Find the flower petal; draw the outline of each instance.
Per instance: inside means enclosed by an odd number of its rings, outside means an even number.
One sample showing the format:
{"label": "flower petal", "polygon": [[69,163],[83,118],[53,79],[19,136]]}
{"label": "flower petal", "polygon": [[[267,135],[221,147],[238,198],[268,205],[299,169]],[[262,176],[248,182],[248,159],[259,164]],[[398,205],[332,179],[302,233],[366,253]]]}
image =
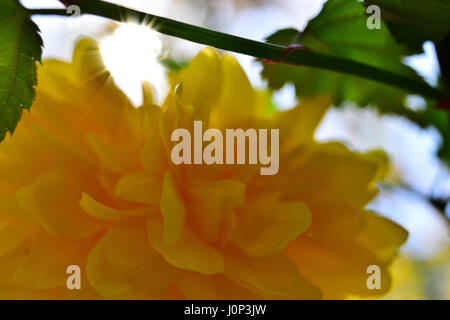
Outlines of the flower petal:
{"label": "flower petal", "polygon": [[125,175],[120,178],[115,187],[115,194],[125,200],[143,204],[148,204],[159,205],[161,197],[161,189],[162,181],[160,177],[155,177],[151,176],[144,171],[137,171]]}
{"label": "flower petal", "polygon": [[159,214],[159,210],[155,208],[149,206],[145,207],[140,207],[125,209],[121,210],[109,207],[97,201],[89,195],[84,192],[80,201],[80,205],[84,211],[93,217],[102,220],[118,220],[123,218],[127,216],[134,216],[138,217],[145,216],[151,216]]}
{"label": "flower petal", "polygon": [[165,258],[169,263],[182,269],[196,271],[200,273],[208,275],[220,273],[224,270],[224,263],[222,255],[215,249],[207,245],[200,239],[187,227],[184,228],[183,233],[176,243],[172,245],[168,245],[163,242],[163,226],[162,222],[156,219],[152,219],[147,222],[148,237],[151,243]]}
{"label": "flower petal", "polygon": [[122,213],[118,210],[113,209],[106,206],[96,201],[92,197],[85,193],[83,193],[80,201],[80,205],[83,210],[87,213],[95,218],[102,220],[117,220],[123,217]]}
{"label": "flower petal", "polygon": [[258,101],[257,96],[245,73],[235,58],[231,55],[227,55],[222,58],[223,81],[221,92],[217,102],[211,112],[210,123],[210,127],[219,129],[230,128],[236,128],[240,127],[245,123],[253,121],[257,111]]}
{"label": "flower petal", "polygon": [[178,281],[178,285],[185,298],[188,300],[260,300],[264,297],[254,292],[226,277],[221,275],[210,275],[206,276],[195,272],[185,272],[182,278]]}
{"label": "flower petal", "polygon": [[[206,124],[209,118],[209,114],[212,103],[216,100],[219,93],[222,77],[221,60],[216,50],[208,47],[204,49],[191,61],[189,66],[174,77],[171,82],[175,86],[182,82],[183,88],[182,99],[186,104],[194,107],[194,118],[198,120],[203,120]],[[208,69],[208,73],[204,71]],[[209,76],[213,73],[213,77]]]}
{"label": "flower petal", "polygon": [[1,257],[10,252],[16,248],[32,235],[36,231],[37,227],[32,225],[21,223],[12,223],[5,226],[0,227],[0,257]]}
{"label": "flower petal", "polygon": [[161,200],[161,210],[163,218],[163,224],[164,228],[163,235],[163,243],[167,245],[172,245],[179,240],[183,232],[185,215],[186,215],[185,208],[182,200],[171,175],[169,169],[164,176],[163,188]]}
{"label": "flower petal", "polygon": [[[345,298],[349,295],[374,296],[381,295],[387,292],[390,288],[391,280],[387,264],[376,257],[368,250],[363,248],[351,240],[336,240],[332,241],[325,239],[319,239],[302,237],[290,243],[286,250],[287,254],[295,261],[299,268],[306,277],[321,288],[325,299],[341,299]],[[370,290],[367,286],[367,280],[370,275],[366,274],[367,268],[372,265],[376,265],[380,267],[381,289],[377,290]]]}
{"label": "flower petal", "polygon": [[[53,235],[74,238],[83,238],[95,234],[104,228],[100,221],[94,219],[84,213],[79,204],[83,188],[78,179],[65,172],[59,170],[55,170],[39,177],[32,185],[28,185],[16,193],[16,199],[18,203],[23,209],[33,213],[36,219],[43,228]],[[85,183],[90,183],[86,180]]]}
{"label": "flower petal", "polygon": [[90,282],[104,297],[118,299],[125,297],[144,298],[161,298],[167,293],[171,286],[176,280],[178,276],[178,270],[167,263],[160,254],[151,247],[147,238],[144,226],[138,223],[122,223],[112,228],[102,239],[90,253],[87,266],[88,277]]}
{"label": "flower petal", "polygon": [[175,129],[186,129],[193,133],[193,128],[194,120],[192,108],[190,108],[181,100],[180,96],[182,95],[183,88],[181,85],[176,88],[174,92],[169,93],[163,105],[163,109],[159,124],[160,132],[165,150],[166,150],[167,158],[170,159],[173,146],[178,143],[172,141],[172,134]]}
{"label": "flower petal", "polygon": [[14,196],[0,196],[0,218],[7,217],[12,217],[8,220],[14,219],[12,220],[19,220],[25,222],[36,222],[32,213],[25,210],[19,206]]}
{"label": "flower petal", "polygon": [[329,96],[320,96],[318,97],[302,100],[298,106],[288,111],[282,112],[275,119],[276,128],[282,128],[280,138],[282,142],[281,145],[284,151],[291,150],[303,144],[312,142],[314,136],[314,132],[326,112],[331,104],[331,100]]}
{"label": "flower petal", "polygon": [[261,258],[251,258],[240,252],[233,250],[226,255],[226,275],[242,285],[250,289],[255,290],[266,297],[274,299],[316,299],[320,298],[321,294],[319,290],[300,275],[295,263],[283,253],[279,253]]}
{"label": "flower petal", "polygon": [[285,167],[280,169],[279,177],[274,178],[291,185],[284,186],[284,189],[289,190],[283,197],[283,199],[294,201],[304,201],[308,206],[312,203],[323,205],[325,200],[327,204],[345,204],[358,208],[365,206],[377,193],[374,183],[379,176],[379,170],[384,170],[379,161],[379,158],[375,159],[372,155],[368,156],[351,152],[341,144],[334,143],[314,146],[310,146],[308,151],[291,157]]}
{"label": "flower petal", "polygon": [[253,205],[246,205],[238,210],[237,219],[237,227],[235,232],[232,237],[232,241],[248,254],[253,257],[261,257],[281,251],[293,240],[310,227],[311,223],[311,214],[308,208],[302,203],[260,203]]}
{"label": "flower petal", "polygon": [[91,134],[87,134],[86,138],[88,142],[96,154],[98,158],[99,162],[101,168],[105,168],[113,171],[114,172],[121,173],[129,171],[137,167],[139,163],[139,159],[136,157],[131,157],[128,155],[136,153],[129,144],[127,145],[116,146],[111,144],[99,137],[95,135]]}
{"label": "flower petal", "polygon": [[405,243],[408,237],[408,232],[397,224],[383,217],[372,214],[366,215],[366,224],[358,236],[357,239],[364,247],[376,253],[378,258],[384,261],[389,261],[396,255],[398,247],[399,247]]}
{"label": "flower petal", "polygon": [[220,180],[212,183],[199,183],[194,186],[188,186],[186,193],[186,206],[188,206],[190,222],[196,232],[211,244],[218,244],[223,245],[228,239],[236,224],[235,213],[235,208],[244,203],[245,193],[245,185],[241,182],[230,180]]}
{"label": "flower petal", "polygon": [[63,238],[56,238],[46,233],[41,231],[33,237],[29,255],[16,271],[14,277],[17,284],[28,288],[43,289],[65,286],[67,278],[66,270],[68,266],[73,265],[84,266],[87,254],[95,242],[93,238],[80,240],[67,239]]}

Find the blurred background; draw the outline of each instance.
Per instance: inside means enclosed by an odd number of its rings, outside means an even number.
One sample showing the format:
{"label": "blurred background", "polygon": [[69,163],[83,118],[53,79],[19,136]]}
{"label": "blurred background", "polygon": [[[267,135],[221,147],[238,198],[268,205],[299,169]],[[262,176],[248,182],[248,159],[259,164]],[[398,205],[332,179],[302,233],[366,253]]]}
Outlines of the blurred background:
{"label": "blurred background", "polygon": [[[366,108],[362,109],[348,103],[343,107],[330,109],[315,135],[319,141],[338,140],[355,150],[384,149],[391,159],[391,168],[388,178],[380,187],[380,194],[368,207],[397,222],[410,232],[410,236],[392,267],[394,283],[391,291],[384,299],[450,299],[450,170],[436,155],[443,140],[435,128],[422,128],[402,117],[381,115],[374,109]],[[60,17],[34,17],[35,21],[40,27],[45,45],[43,57],[70,60],[75,41],[82,36],[92,36],[100,42],[103,57],[117,84],[128,94],[135,105],[139,106],[142,101],[141,82],[146,80],[154,85],[160,102],[168,90],[166,81],[168,68],[161,60],[169,60],[178,67],[184,66],[203,46],[182,40],[163,36],[146,27],[133,24],[118,24],[98,17],[83,16],[71,19]],[[323,4],[323,0],[116,0],[109,1],[158,15],[260,41],[280,28],[293,27],[301,31],[310,19],[317,15]],[[433,45],[425,42],[424,54],[406,58],[405,62],[414,68],[432,85],[437,85],[439,68]],[[268,86],[260,75],[262,66],[250,57],[236,54],[254,86],[263,90]],[[295,88],[289,84],[273,94],[274,104],[281,109],[289,109],[296,105]],[[61,4],[56,0],[21,0],[27,8],[62,8]],[[407,102],[410,108],[423,108],[425,101],[418,96],[409,96]]]}

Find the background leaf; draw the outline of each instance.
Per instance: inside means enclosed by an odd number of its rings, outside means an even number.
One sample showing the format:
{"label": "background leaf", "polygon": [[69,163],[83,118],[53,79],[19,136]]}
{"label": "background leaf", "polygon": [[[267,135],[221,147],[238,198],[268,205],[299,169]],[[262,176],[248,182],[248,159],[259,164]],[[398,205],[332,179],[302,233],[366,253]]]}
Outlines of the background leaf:
{"label": "background leaf", "polygon": [[381,18],[386,21],[392,33],[400,43],[405,43],[411,51],[417,53],[422,51],[423,42],[430,40],[436,43],[441,42],[444,37],[450,33],[450,0],[382,0],[365,0],[365,5],[378,5],[381,9]]}
{"label": "background leaf", "polygon": [[450,168],[450,116],[449,112],[442,110],[436,109],[434,101],[427,101],[427,105],[425,109],[412,114],[412,115],[409,119],[418,124],[424,128],[429,126],[433,126],[438,130],[440,134],[442,139],[438,153],[438,155]]}
{"label": "background leaf", "polygon": [[1,0],[0,3],[0,141],[3,140],[7,132],[13,133],[21,117],[23,108],[29,109],[35,96],[34,86],[36,85],[36,61],[40,61],[42,52],[42,41],[38,33],[38,27],[30,20],[30,16],[27,10],[21,6],[17,0]]}
{"label": "background leaf", "polygon": [[[329,54],[353,60],[383,69],[412,78],[421,79],[414,70],[402,63],[402,59],[406,54],[408,50],[395,42],[384,24],[381,30],[369,30],[366,25],[367,21],[363,4],[357,0],[329,0],[324,6],[321,12],[317,17],[310,21],[306,29],[301,33],[293,29],[281,30],[267,38],[268,42],[284,45],[297,44],[305,45],[317,52]],[[344,101],[351,101],[356,103],[360,106],[374,105],[383,112],[405,115],[410,113],[410,110],[404,107],[406,92],[386,85],[352,76],[306,67],[301,68],[280,64],[269,64],[265,63],[262,76],[267,79],[270,87],[274,89],[279,89],[287,83],[293,83],[296,88],[297,95],[301,97],[313,96],[321,93],[328,92],[334,93],[334,104],[339,105]]]}

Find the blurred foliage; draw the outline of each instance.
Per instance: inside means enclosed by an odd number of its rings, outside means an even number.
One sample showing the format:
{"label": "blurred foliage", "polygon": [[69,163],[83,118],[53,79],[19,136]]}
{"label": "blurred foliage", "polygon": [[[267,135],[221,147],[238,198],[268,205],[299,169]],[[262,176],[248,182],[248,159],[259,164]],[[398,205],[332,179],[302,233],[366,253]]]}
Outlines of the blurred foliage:
{"label": "blurred foliage", "polygon": [[[301,44],[321,53],[325,53],[353,60],[413,78],[419,78],[415,71],[402,63],[402,59],[407,53],[406,49],[396,44],[385,27],[380,30],[369,30],[366,25],[365,7],[357,0],[331,0],[325,4],[320,14],[309,23],[305,30],[301,33],[294,29],[287,29],[281,30],[267,38],[268,42],[282,45]],[[295,85],[298,96],[313,96],[325,92],[334,94],[334,104],[339,105],[345,101],[352,101],[363,107],[369,104],[377,105],[382,112],[393,112],[398,114],[411,113],[404,106],[405,98],[408,92],[379,83],[357,77],[304,67],[300,68],[293,66],[278,64],[265,64],[262,74],[268,81],[271,88],[279,89],[289,82]]]}
{"label": "blurred foliage", "polygon": [[412,113],[412,115],[409,119],[424,128],[425,127],[432,126],[438,130],[440,134],[442,139],[438,155],[449,167],[450,165],[450,115],[448,111],[440,110],[435,108],[435,101],[428,101],[425,109]]}
{"label": "blurred foliage", "polygon": [[399,255],[391,267],[391,271],[393,280],[392,287],[389,293],[382,298],[386,300],[411,299],[418,300],[428,299],[439,300],[446,300],[450,299],[450,253],[448,250],[439,254],[433,259],[424,261],[420,260],[416,260],[402,254]]}
{"label": "blurred foliage", "polygon": [[172,73],[177,73],[188,66],[190,61],[186,60],[177,60],[170,56],[169,56],[159,61],[165,67],[167,72]]}
{"label": "blurred foliage", "polygon": [[[328,0],[319,15],[310,21],[303,32],[292,29],[280,30],[267,38],[267,42],[283,45],[301,44],[317,52],[330,54],[363,63],[412,78],[420,78],[413,70],[402,62],[405,56],[412,54],[423,41],[433,39],[442,39],[450,24],[450,19],[435,18],[437,22],[425,30],[418,39],[411,30],[408,36],[418,41],[415,45],[408,43],[410,47],[416,47],[412,50],[397,42],[383,21],[380,29],[367,29],[367,18],[364,4],[357,0]],[[432,126],[439,130],[442,137],[442,144],[438,155],[450,165],[450,136],[448,112],[434,108],[437,101],[428,101],[427,106],[424,110],[414,111],[406,106],[407,92],[372,81],[348,75],[334,73],[324,70],[280,64],[265,63],[262,74],[272,89],[276,90],[281,88],[287,83],[294,83],[298,97],[313,96],[325,92],[334,94],[334,103],[339,106],[346,101],[354,102],[361,107],[373,106],[383,113],[403,116],[423,127]],[[366,1],[366,4],[376,3],[382,5],[382,19],[385,15],[383,4],[394,10],[405,9],[404,13],[411,20],[416,20],[416,26],[426,23],[440,12],[436,8],[442,5],[443,15],[447,14],[449,0],[438,0],[429,8],[427,2],[413,0],[405,1],[375,1]],[[409,28],[405,17],[403,28]],[[444,55],[450,60],[450,53]],[[409,40],[404,36],[403,41]],[[392,15],[386,15],[392,19]],[[396,30],[400,29],[397,24]]]}
{"label": "blurred foliage", "polygon": [[27,10],[20,5],[18,1],[14,0],[2,0],[0,3],[0,141],[3,140],[7,132],[13,133],[22,114],[22,109],[29,109],[35,96],[34,87],[37,81],[36,76],[36,61],[40,61],[42,52],[42,41],[38,33],[38,27],[30,20],[30,16]]}
{"label": "blurred foliage", "polygon": [[422,52],[422,47],[425,41],[441,42],[446,35],[450,32],[450,0],[435,0],[431,1],[417,0],[364,0],[366,5],[378,5],[382,10],[382,18],[386,21],[391,32],[400,43],[405,43],[411,51],[417,53]]}

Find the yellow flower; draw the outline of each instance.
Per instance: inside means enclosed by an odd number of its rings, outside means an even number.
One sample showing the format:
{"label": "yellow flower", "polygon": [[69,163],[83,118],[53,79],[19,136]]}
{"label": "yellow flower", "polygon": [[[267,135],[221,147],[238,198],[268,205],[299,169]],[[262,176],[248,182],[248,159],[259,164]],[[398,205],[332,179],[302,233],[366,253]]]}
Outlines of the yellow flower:
{"label": "yellow flower", "polygon": [[[366,296],[385,293],[390,285],[388,266],[398,247],[406,240],[406,231],[390,221],[365,210],[364,206],[377,194],[374,184],[382,175],[385,161],[381,155],[353,153],[338,143],[319,144],[313,140],[313,132],[330,103],[326,97],[305,101],[295,109],[268,117],[263,111],[264,99],[253,89],[236,60],[230,56],[221,57],[211,48],[204,49],[185,70],[172,78],[174,84],[182,83],[170,93],[162,107],[153,105],[150,87],[144,84],[145,103],[141,108],[135,109],[124,94],[117,89],[103,65],[95,41],[84,39],[77,44],[72,64],[48,59],[40,70],[36,101],[30,113],[25,113],[14,135],[0,145],[0,297],[13,299],[36,298],[129,299],[177,298],[200,299],[294,299],[343,298],[351,294]],[[193,120],[202,120],[207,128],[280,128],[280,172],[273,176],[261,176],[257,165],[175,165],[170,161],[171,143],[170,134],[176,128],[192,128]],[[368,265],[380,265],[382,289],[373,291],[366,289]],[[82,290],[68,290],[66,268],[77,264],[81,269]]]}

